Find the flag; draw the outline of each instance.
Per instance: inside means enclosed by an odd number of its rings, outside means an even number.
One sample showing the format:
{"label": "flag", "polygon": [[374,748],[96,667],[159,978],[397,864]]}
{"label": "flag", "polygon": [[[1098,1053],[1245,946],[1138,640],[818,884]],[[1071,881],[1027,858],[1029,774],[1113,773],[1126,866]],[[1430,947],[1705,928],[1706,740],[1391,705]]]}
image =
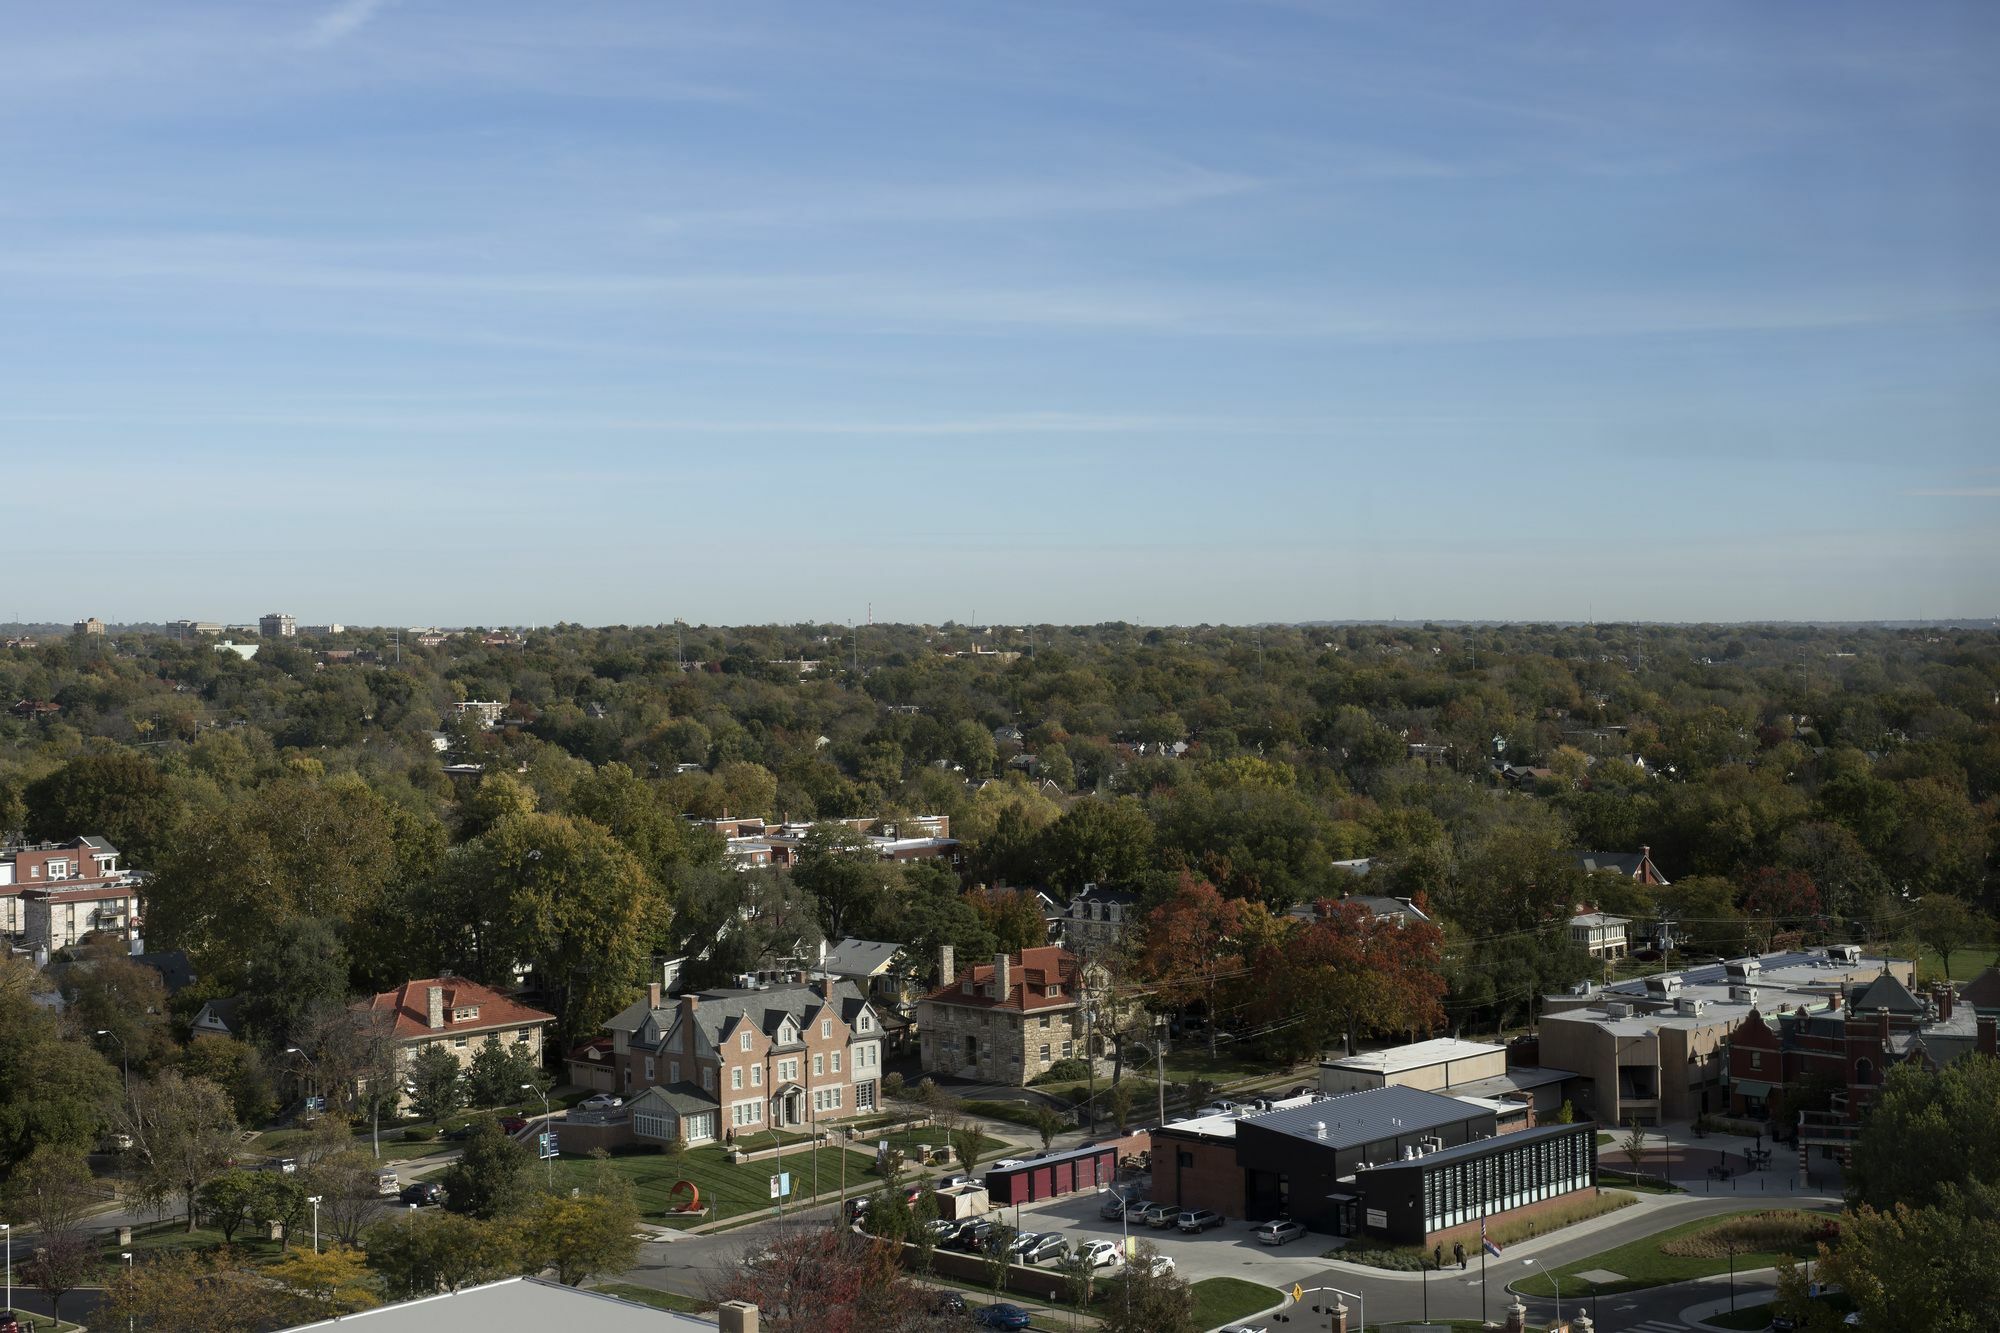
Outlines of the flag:
{"label": "flag", "polygon": [[1481,1243],[1485,1252],[1495,1257],[1500,1257],[1503,1248],[1488,1238],[1485,1219],[1481,1218]]}

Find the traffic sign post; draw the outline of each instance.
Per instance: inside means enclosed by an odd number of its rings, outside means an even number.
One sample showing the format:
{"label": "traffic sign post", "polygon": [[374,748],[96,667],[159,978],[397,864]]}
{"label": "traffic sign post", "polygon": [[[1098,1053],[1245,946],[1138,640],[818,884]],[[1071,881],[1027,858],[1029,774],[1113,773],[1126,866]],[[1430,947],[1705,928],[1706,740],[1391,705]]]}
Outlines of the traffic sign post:
{"label": "traffic sign post", "polygon": [[769,1197],[775,1200],[782,1200],[790,1195],[792,1191],[790,1172],[775,1173],[769,1177]]}
{"label": "traffic sign post", "polygon": [[549,1160],[559,1157],[560,1153],[557,1134],[554,1130],[545,1130],[538,1135],[538,1155],[540,1159]]}

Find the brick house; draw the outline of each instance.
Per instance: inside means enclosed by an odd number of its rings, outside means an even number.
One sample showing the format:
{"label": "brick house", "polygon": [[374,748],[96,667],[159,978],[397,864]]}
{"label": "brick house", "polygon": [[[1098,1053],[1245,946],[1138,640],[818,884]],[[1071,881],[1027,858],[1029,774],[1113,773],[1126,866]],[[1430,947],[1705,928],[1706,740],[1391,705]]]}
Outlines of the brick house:
{"label": "brick house", "polygon": [[356,1003],[352,1008],[383,1022],[396,1045],[396,1068],[406,1071],[420,1050],[439,1046],[452,1052],[465,1067],[490,1035],[503,1046],[519,1046],[531,1062],[541,1064],[545,1028],[556,1020],[551,1014],[526,1006],[481,984],[453,976],[412,980],[394,989]]}
{"label": "brick house", "polygon": [[0,851],[0,934],[20,936],[29,947],[55,951],[97,930],[115,930],[129,937],[138,929],[140,877],[118,867],[119,850],[100,837],[82,837],[62,842],[15,847]]}
{"label": "brick house", "polygon": [[[869,1114],[878,1109],[883,1021],[870,999],[851,981],[826,977],[752,988],[710,990],[665,1001],[659,985],[605,1024],[611,1043],[608,1060],[588,1042],[570,1057],[573,1081],[589,1074],[599,1086],[607,1067],[618,1092],[632,1100],[635,1135],[661,1138],[641,1132],[640,1111],[686,1140],[705,1112],[715,1112],[709,1135],[728,1139],[772,1128],[793,1128]],[[661,1097],[645,1096],[648,1089],[663,1089]]]}
{"label": "brick house", "polygon": [[1059,1060],[1089,1058],[1102,1065],[1105,1041],[1101,1035],[1090,1034],[1091,1050],[1086,1054],[1085,988],[1102,993],[1105,973],[1076,954],[1055,945],[1025,949],[1014,955],[996,954],[991,964],[973,966],[958,975],[950,948],[941,949],[940,984],[917,1004],[922,1068],[926,1071],[1023,1086]]}

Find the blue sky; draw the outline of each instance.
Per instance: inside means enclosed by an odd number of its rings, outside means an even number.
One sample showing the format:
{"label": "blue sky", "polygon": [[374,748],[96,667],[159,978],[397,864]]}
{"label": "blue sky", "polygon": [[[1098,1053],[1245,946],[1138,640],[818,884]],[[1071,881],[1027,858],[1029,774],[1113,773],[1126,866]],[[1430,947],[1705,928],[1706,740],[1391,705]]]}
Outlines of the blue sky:
{"label": "blue sky", "polygon": [[1449,4],[1144,0],[1105,4],[426,0],[65,1],[0,9],[0,450],[10,527],[0,618],[246,618],[266,609],[359,623],[722,622],[849,618],[1189,622],[1345,617],[1866,618],[2000,613],[2000,5],[1967,3]]}

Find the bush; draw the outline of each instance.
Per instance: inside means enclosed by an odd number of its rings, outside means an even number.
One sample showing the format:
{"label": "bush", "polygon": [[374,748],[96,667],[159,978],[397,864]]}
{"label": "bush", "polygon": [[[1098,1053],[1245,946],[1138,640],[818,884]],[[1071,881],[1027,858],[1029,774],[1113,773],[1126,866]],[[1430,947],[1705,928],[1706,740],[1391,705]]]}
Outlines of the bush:
{"label": "bush", "polygon": [[881,1080],[881,1091],[884,1097],[890,1099],[901,1099],[905,1094],[905,1081],[902,1075],[898,1073],[890,1073]]}
{"label": "bush", "polygon": [[1054,1063],[1044,1072],[1031,1080],[1031,1085],[1039,1085],[1047,1083],[1070,1083],[1089,1079],[1091,1071],[1088,1063],[1081,1059],[1063,1059]]}
{"label": "bush", "polygon": [[1660,1243],[1660,1251],[1669,1256],[1708,1259],[1723,1258],[1733,1250],[1737,1254],[1790,1252],[1809,1246],[1826,1235],[1829,1224],[1825,1216],[1796,1210],[1775,1210],[1724,1220],[1681,1237]]}
{"label": "bush", "polygon": [[434,1138],[436,1133],[433,1129],[425,1127],[411,1127],[403,1130],[402,1135],[404,1141],[413,1142],[421,1142],[428,1141]]}

